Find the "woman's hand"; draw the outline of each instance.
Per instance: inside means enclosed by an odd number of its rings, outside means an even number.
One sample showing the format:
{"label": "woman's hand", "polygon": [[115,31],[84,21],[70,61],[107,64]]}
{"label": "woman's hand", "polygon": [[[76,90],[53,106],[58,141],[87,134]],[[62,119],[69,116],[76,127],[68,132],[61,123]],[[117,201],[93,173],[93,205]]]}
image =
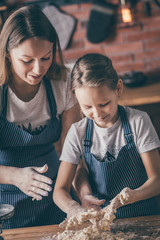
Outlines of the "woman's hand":
{"label": "woman's hand", "polygon": [[92,208],[97,211],[100,211],[101,209],[100,205],[104,204],[105,200],[104,199],[100,200],[96,198],[92,195],[85,195],[81,201],[83,207],[87,209],[91,209]]}
{"label": "woman's hand", "polygon": [[48,196],[48,191],[49,193],[52,189],[52,187],[50,185],[52,184],[52,180],[49,178],[41,174],[47,172],[48,168],[47,164],[42,167],[34,167],[18,168],[16,169],[15,174],[14,185],[18,187],[21,191],[37,200],[41,200],[42,198],[42,196]]}

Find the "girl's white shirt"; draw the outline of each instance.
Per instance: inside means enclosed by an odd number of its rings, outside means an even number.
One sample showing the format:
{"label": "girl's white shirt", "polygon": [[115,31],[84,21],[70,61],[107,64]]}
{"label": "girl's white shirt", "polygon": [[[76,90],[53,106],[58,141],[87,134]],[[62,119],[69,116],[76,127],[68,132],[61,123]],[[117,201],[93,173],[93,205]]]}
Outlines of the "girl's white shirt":
{"label": "girl's white shirt", "polygon": [[[108,128],[102,128],[98,126],[94,123],[93,126],[93,132],[91,149],[91,153],[100,161],[110,161],[115,161],[121,148],[127,144],[125,139],[121,121],[119,116],[117,121],[114,124],[114,125]],[[131,130],[134,141],[138,151],[141,154],[156,148],[160,148],[160,142],[157,134],[147,113],[130,107],[125,107]],[[61,156],[60,155],[60,160],[73,163],[74,164],[78,164],[81,158],[84,159],[84,140],[86,129],[87,122],[87,118],[85,118],[80,121],[76,123],[72,124],[70,129],[65,140]],[[107,151],[114,157],[109,160],[106,154]]]}

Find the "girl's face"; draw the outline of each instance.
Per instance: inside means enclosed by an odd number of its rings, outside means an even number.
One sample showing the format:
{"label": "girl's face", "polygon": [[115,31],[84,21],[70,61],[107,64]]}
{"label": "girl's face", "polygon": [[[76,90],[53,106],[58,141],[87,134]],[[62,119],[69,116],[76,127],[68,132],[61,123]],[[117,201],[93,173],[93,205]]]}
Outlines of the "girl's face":
{"label": "girl's face", "polygon": [[98,87],[84,87],[78,88],[75,90],[75,94],[82,110],[85,116],[93,120],[99,127],[106,128],[110,127],[114,124],[118,117],[118,113],[117,109],[118,105],[118,99],[121,94],[123,86],[123,85],[121,78],[118,82],[116,90],[111,90],[104,84]]}
{"label": "girl's face", "polygon": [[53,56],[53,43],[50,42],[46,40],[38,39],[31,38],[26,40],[19,45],[15,48],[10,50],[9,59],[10,61],[13,74],[13,81],[16,81],[20,83],[26,83],[30,85],[35,85],[39,84],[41,80],[48,70],[52,62]]}

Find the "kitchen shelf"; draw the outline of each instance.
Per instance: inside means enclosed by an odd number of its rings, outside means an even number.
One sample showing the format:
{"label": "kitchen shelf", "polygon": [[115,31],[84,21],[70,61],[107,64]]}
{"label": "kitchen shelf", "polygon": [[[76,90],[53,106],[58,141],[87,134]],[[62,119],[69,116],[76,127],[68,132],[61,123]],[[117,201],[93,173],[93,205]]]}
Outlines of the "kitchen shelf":
{"label": "kitchen shelf", "polygon": [[148,82],[144,85],[140,87],[130,88],[124,86],[124,89],[121,97],[119,101],[119,104],[125,106],[130,106],[143,111],[147,112],[150,117],[153,124],[160,139],[160,92],[160,79],[156,80],[156,81],[152,79],[150,81],[146,81]]}
{"label": "kitchen shelf", "polygon": [[120,106],[121,105],[128,106],[135,106],[149,104],[160,103],[160,80],[155,81],[157,82],[149,82],[144,85],[145,86],[131,88],[127,87],[124,86],[124,89],[121,97],[119,101]]}

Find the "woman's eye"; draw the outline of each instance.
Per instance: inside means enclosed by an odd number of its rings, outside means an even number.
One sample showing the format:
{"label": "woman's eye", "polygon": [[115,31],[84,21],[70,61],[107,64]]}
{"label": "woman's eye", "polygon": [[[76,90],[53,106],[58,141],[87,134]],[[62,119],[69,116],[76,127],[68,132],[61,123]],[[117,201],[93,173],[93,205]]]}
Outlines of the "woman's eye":
{"label": "woman's eye", "polygon": [[22,60],[22,62],[27,64],[32,62],[32,60],[26,61],[27,60]]}
{"label": "woman's eye", "polygon": [[50,60],[50,57],[46,57],[48,58],[42,58],[43,62],[44,61]]}

